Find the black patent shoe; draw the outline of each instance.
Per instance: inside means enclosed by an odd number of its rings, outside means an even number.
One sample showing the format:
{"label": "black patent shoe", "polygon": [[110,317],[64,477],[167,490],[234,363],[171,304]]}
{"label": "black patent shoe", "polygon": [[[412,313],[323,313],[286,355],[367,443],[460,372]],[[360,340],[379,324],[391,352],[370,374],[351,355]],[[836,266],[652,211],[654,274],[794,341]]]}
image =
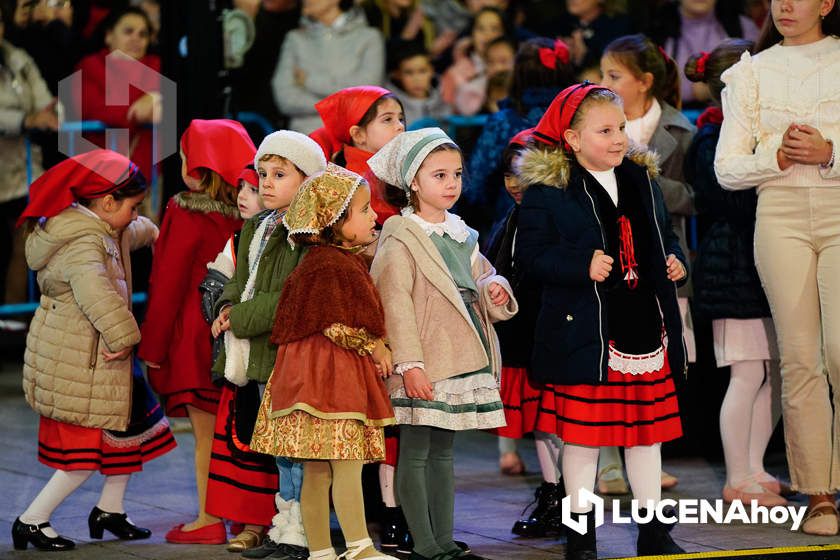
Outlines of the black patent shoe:
{"label": "black patent shoe", "polygon": [[587,532],[582,535],[571,529],[567,531],[566,556],[566,560],[597,560],[596,534],[594,516],[594,510],[584,514],[571,514],[583,522]]}
{"label": "black patent shoe", "polygon": [[307,548],[300,546],[283,543],[278,545],[277,549],[269,558],[273,559],[292,560],[307,560],[309,557],[309,551]]}
{"label": "black patent shoe", "polygon": [[561,520],[561,501],[565,494],[565,490],[562,484],[544,482],[536,489],[534,501],[525,508],[525,512],[533,506],[533,508],[526,518],[516,521],[512,529],[512,533],[524,537],[534,538],[539,537],[544,537],[550,533],[556,533],[558,536],[563,533],[563,526]]}
{"label": "black patent shoe", "polygon": [[48,551],[54,551],[69,550],[75,548],[75,542],[60,536],[54,537],[49,537],[42,532],[43,529],[51,526],[49,522],[45,522],[37,525],[26,524],[22,522],[17,518],[12,527],[12,539],[15,550],[25,550],[30,543],[39,550]]}
{"label": "black patent shoe", "polygon": [[137,540],[149,538],[152,535],[150,530],[136,526],[129,521],[126,513],[111,513],[103,511],[97,507],[93,507],[88,519],[88,525],[90,533],[90,537],[94,539],[102,539],[105,529],[121,540]]}
{"label": "black patent shoe", "polygon": [[[652,555],[662,555],[679,554],[685,552],[680,546],[675,543],[669,534],[673,526],[664,524],[654,516],[648,523],[638,523],[637,553],[639,556]],[[639,511],[642,517],[647,517],[647,511],[641,507]]]}
{"label": "black patent shoe", "polygon": [[251,559],[262,559],[270,556],[279,551],[280,543],[273,542],[270,537],[266,537],[260,546],[248,549],[241,553],[241,557]]}

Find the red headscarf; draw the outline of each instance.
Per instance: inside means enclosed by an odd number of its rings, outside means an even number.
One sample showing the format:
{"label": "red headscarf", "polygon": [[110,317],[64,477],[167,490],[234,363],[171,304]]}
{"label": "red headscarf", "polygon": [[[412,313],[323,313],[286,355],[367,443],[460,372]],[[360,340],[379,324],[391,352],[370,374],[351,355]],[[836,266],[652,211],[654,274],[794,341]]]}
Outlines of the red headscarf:
{"label": "red headscarf", "polygon": [[207,168],[217,173],[228,183],[235,186],[242,168],[253,162],[256,152],[256,148],[244,127],[237,121],[226,119],[216,119],[210,120],[194,119],[183,134],[181,141],[181,147],[186,158],[188,175],[200,180],[199,168]]}
{"label": "red headscarf", "polygon": [[309,137],[315,141],[321,148],[327,160],[328,161],[332,161],[332,156],[337,152],[342,149],[343,145],[341,142],[336,141],[325,127],[320,127],[309,134]]}
{"label": "red headscarf", "polygon": [[343,89],[334,93],[315,104],[316,109],[320,115],[326,130],[334,142],[340,145],[351,143],[350,127],[357,125],[365,114],[376,101],[383,96],[391,93],[388,89],[376,86],[357,86]]}
{"label": "red headscarf", "polygon": [[65,160],[47,170],[31,185],[29,202],[17,222],[18,227],[28,218],[53,217],[79,200],[100,198],[115,191],[129,180],[138,176],[140,169],[125,156],[110,150],[96,149]]}
{"label": "red headscarf", "polygon": [[598,90],[607,90],[608,88],[587,82],[570,86],[559,93],[551,103],[543,116],[533,130],[533,137],[537,140],[546,144],[553,145],[562,144],[567,151],[570,147],[562,134],[570,128],[571,122],[578,108],[589,93]]}
{"label": "red headscarf", "polygon": [[514,145],[522,147],[526,147],[529,140],[532,138],[535,128],[532,127],[521,131],[515,134],[509,141],[509,145]]}
{"label": "red headscarf", "polygon": [[254,168],[253,163],[251,163],[242,170],[237,179],[235,186],[239,186],[238,182],[243,180],[247,183],[255,187],[259,187],[259,177],[257,173]]}

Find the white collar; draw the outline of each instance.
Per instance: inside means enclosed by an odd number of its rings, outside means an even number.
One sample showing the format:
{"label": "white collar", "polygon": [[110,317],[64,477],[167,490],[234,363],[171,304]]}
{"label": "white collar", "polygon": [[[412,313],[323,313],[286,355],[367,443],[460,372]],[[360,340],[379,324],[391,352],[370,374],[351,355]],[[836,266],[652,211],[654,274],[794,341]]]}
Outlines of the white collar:
{"label": "white collar", "polygon": [[640,117],[626,122],[626,128],[627,134],[633,141],[646,147],[649,143],[658,126],[662,113],[662,109],[658,100],[654,98],[651,105],[646,113]]}
{"label": "white collar", "polygon": [[75,202],[71,204],[74,209],[95,219],[104,221],[100,216],[88,208],[81,204]]}
{"label": "white collar", "polygon": [[465,222],[457,215],[445,211],[445,219],[443,222],[433,223],[427,221],[415,213],[411,207],[407,207],[401,212],[403,216],[411,219],[420,226],[427,235],[437,234],[442,237],[445,233],[459,243],[464,243],[469,237],[469,229]]}

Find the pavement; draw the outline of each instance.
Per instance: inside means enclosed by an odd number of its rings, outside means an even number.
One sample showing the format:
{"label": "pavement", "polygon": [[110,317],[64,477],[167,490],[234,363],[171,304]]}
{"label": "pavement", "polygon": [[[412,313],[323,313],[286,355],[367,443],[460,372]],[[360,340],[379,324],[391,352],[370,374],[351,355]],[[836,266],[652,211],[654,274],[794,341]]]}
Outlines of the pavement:
{"label": "pavement", "polygon": [[[24,552],[12,550],[10,535],[11,525],[54,472],[37,461],[36,451],[38,416],[26,405],[20,388],[21,362],[19,348],[11,348],[0,342],[0,427],[0,490],[4,499],[0,503],[0,558],[35,558],[42,554],[67,560],[210,559],[231,560],[237,557],[222,546],[170,545],[162,540],[169,527],[192,519],[196,506],[192,464],[193,445],[191,432],[176,433],[178,448],[147,465],[144,471],[132,477],[125,501],[126,509],[134,522],[153,531],[150,540],[127,542],[115,541],[107,532],[105,541],[92,540],[87,533],[86,518],[98,499],[103,477],[95,475],[56,510],[51,522],[58,532],[78,543],[74,551],[44,554],[31,548]],[[510,477],[499,474],[496,439],[487,433],[464,433],[456,438],[456,539],[468,542],[475,553],[492,560],[564,559],[563,542],[555,539],[520,539],[509,531],[531,500],[540,478],[532,439],[521,440],[520,451],[529,472],[523,476]],[[740,522],[711,524],[679,524],[672,531],[673,538],[688,552],[707,552],[755,548],[821,545],[840,545],[840,537],[814,537],[790,531],[790,524],[759,523],[751,526]],[[680,456],[666,456],[664,469],[680,478],[677,488],[662,497],[677,499],[718,499],[724,480],[724,467],[719,458],[707,458],[704,452],[690,443],[679,445]],[[635,553],[636,525],[614,523],[608,506],[605,525],[597,530],[600,558],[632,557]],[[769,472],[783,476],[786,470],[783,451],[777,449],[767,458]],[[709,411],[708,430],[717,430],[716,409]],[[629,496],[621,497],[621,511],[627,515]],[[790,505],[805,506],[805,499],[799,495]],[[340,533],[333,519],[334,541],[340,543]],[[375,539],[376,526],[371,523],[371,532]],[[784,553],[772,556],[784,560]]]}

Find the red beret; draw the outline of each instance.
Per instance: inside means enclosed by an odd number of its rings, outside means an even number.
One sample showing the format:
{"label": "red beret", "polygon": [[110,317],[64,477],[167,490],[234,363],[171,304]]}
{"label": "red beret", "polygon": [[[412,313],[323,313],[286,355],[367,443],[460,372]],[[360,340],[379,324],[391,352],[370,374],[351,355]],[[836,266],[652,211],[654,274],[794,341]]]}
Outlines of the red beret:
{"label": "red beret", "polygon": [[315,104],[316,109],[320,115],[326,130],[335,142],[341,144],[350,144],[351,139],[349,131],[352,126],[358,125],[364,115],[377,100],[383,96],[391,93],[388,89],[376,86],[356,86],[343,89],[334,93]]}
{"label": "red beret", "polygon": [[553,145],[562,144],[565,149],[569,150],[570,148],[563,135],[565,131],[569,129],[574,116],[582,102],[591,92],[599,90],[607,90],[608,88],[587,82],[569,86],[558,94],[551,103],[543,116],[533,130],[533,137],[537,140],[546,144]]}

